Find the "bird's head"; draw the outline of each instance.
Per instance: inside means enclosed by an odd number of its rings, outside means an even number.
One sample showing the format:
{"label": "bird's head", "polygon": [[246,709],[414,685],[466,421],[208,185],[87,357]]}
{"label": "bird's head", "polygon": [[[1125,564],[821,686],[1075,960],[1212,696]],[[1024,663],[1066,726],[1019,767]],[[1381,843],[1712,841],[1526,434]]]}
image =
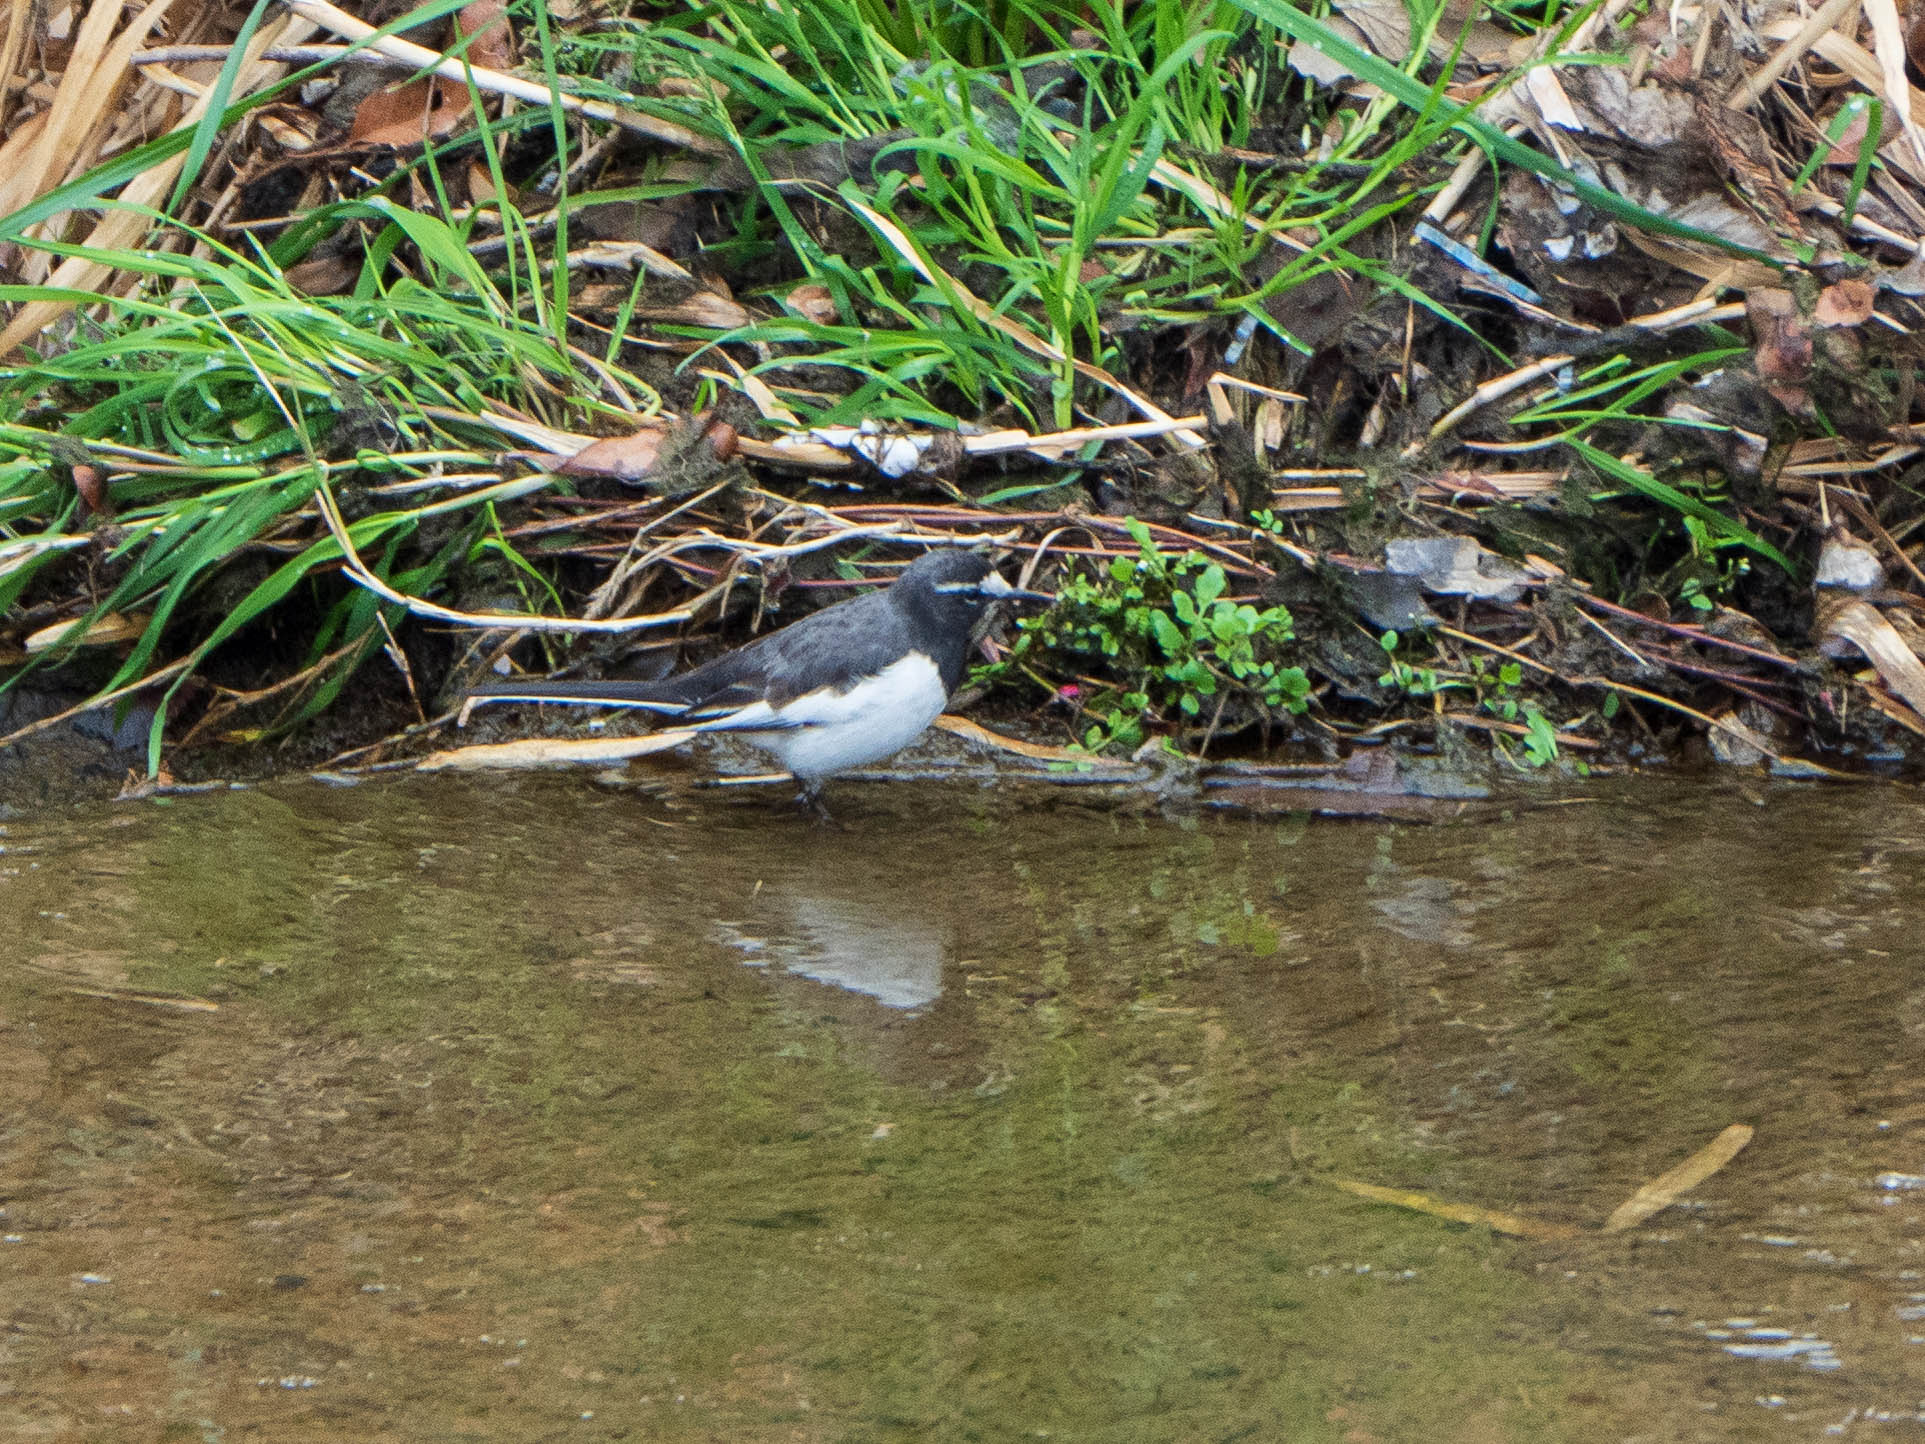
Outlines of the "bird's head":
{"label": "bird's head", "polygon": [[959,550],[931,551],[906,568],[891,587],[905,604],[926,608],[940,616],[973,623],[989,606],[1001,601],[1032,601],[1046,604],[1055,602],[1051,595],[1017,588],[1003,578],[983,553]]}

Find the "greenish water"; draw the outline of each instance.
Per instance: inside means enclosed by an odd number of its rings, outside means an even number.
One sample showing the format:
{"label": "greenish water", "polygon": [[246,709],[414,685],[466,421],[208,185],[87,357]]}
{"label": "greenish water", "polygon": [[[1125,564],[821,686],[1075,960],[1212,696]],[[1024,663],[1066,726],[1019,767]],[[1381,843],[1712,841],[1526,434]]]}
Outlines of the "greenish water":
{"label": "greenish water", "polygon": [[[1710,792],[1642,786],[1450,826],[1122,817],[1066,794],[847,784],[827,831],[754,797],[675,801],[560,780],[419,778],[340,789],[298,784],[48,815],[0,831],[0,1438],[30,1440],[1665,1440],[1911,1438],[1925,1430],[1925,805],[1898,791]],[[1736,1121],[1758,1130],[1737,1161],[1629,1234],[1596,1233],[1618,1202]],[[1575,1228],[1573,1238],[1532,1242],[1353,1197],[1332,1180],[1360,1180]]]}

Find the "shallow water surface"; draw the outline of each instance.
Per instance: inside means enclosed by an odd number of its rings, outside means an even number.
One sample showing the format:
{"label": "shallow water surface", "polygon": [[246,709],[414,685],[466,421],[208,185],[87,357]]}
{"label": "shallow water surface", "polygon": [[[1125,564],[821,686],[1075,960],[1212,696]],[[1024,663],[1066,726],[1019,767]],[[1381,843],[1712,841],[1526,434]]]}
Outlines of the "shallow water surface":
{"label": "shallow water surface", "polygon": [[[844,784],[828,831],[755,797],[681,799],[605,790],[578,779],[438,778],[204,794],[13,821],[0,839],[0,1438],[64,1440],[1714,1440],[1925,1437],[1925,805],[1898,791],[1632,789],[1519,801],[1509,814],[1446,826],[1126,817],[1067,794]],[[1636,1230],[1597,1231],[1618,1202],[1737,1121],[1758,1130],[1738,1159]],[[1354,1196],[1347,1180],[1515,1214],[1571,1236],[1523,1239]]]}

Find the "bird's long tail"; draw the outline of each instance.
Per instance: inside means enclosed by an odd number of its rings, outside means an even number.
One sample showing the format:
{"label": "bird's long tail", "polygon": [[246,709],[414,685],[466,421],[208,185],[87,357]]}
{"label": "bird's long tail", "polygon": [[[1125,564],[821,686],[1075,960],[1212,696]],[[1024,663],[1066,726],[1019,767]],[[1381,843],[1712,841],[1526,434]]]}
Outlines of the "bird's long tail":
{"label": "bird's long tail", "polygon": [[551,681],[529,679],[479,684],[469,692],[469,700],[476,703],[521,702],[568,704],[640,709],[667,715],[679,715],[687,709],[687,700],[677,697],[669,684],[616,680],[590,681]]}

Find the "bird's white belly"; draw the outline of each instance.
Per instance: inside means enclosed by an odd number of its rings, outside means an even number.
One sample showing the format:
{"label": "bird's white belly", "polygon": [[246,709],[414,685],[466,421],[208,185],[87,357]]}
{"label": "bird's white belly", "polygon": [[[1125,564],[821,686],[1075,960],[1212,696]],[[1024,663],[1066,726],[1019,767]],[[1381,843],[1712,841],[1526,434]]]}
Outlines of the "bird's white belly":
{"label": "bird's white belly", "polygon": [[753,729],[752,709],[745,709],[729,726],[772,754],[792,775],[810,782],[885,758],[914,742],[940,714],[948,698],[935,662],[922,654],[911,654],[842,694],[826,689],[796,699],[779,713],[784,720],[798,725],[779,731],[758,732]]}

